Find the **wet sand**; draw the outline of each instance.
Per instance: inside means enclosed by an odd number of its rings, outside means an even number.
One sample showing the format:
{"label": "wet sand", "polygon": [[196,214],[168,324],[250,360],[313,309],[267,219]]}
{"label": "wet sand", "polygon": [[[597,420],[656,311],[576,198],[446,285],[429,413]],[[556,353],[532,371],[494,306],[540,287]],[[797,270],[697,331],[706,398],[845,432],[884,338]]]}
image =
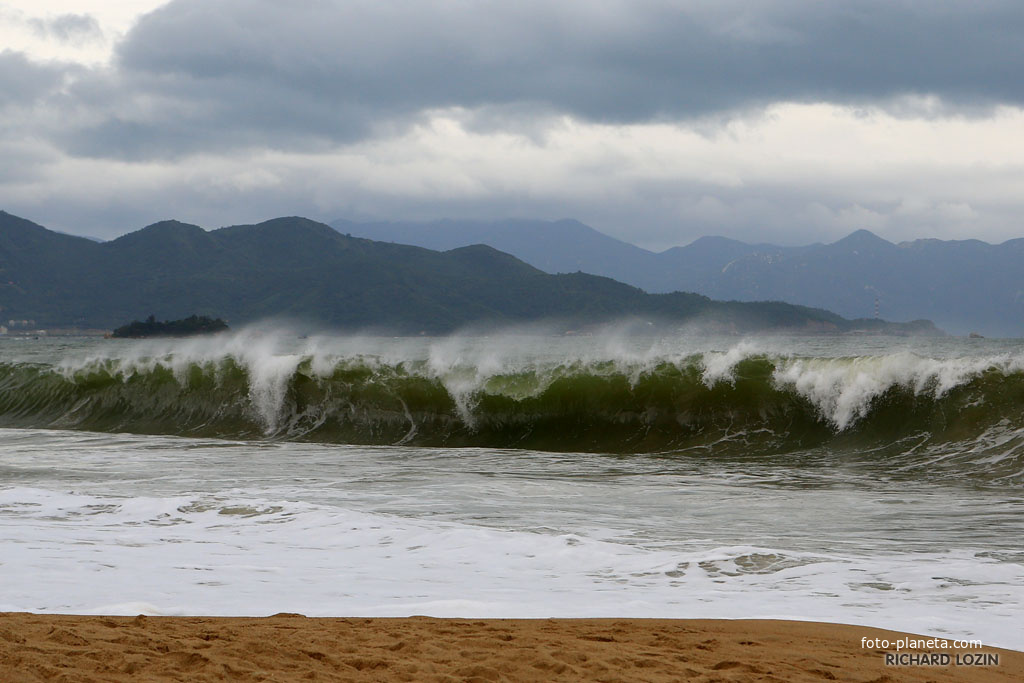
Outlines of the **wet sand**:
{"label": "wet sand", "polygon": [[[803,622],[756,620],[569,619],[529,620],[307,618],[295,614],[262,618],[152,617],[107,617],[0,613],[0,680],[9,683],[44,681],[309,681],[809,681],[1024,681],[1024,653],[985,647],[979,650],[906,649],[902,652],[949,653],[949,666],[886,666],[882,648],[862,648],[862,638],[922,637],[855,626]],[[956,655],[997,654],[999,664],[980,667],[954,664]]]}

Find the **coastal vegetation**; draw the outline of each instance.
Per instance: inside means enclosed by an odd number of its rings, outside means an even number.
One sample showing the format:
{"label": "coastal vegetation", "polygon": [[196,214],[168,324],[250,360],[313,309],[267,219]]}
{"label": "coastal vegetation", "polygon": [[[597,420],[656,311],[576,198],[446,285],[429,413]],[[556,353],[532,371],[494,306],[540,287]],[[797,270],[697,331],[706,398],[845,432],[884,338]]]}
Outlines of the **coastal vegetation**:
{"label": "coastal vegetation", "polygon": [[176,337],[215,333],[230,329],[226,322],[219,318],[214,319],[206,316],[198,316],[194,314],[186,318],[168,321],[157,321],[152,314],[144,321],[135,320],[114,330],[111,336],[117,338],[140,338],[160,336],[171,336]]}

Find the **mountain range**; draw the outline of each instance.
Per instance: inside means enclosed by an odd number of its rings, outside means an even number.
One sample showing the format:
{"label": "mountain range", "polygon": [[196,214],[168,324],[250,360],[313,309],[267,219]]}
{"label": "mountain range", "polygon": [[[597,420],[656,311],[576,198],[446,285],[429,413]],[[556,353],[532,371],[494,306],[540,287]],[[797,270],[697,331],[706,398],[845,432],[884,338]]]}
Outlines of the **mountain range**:
{"label": "mountain range", "polygon": [[905,325],[870,319],[850,321],[828,311],[776,302],[762,303],[717,302],[695,293],[652,294],[605,277],[581,273],[552,275],[488,246],[476,245],[441,251],[347,236],[325,224],[298,217],[278,218],[254,225],[239,225],[210,231],[177,221],[164,221],[104,243],[51,231],[30,221],[0,211],[0,320],[31,319],[39,326],[110,328],[149,315],[170,319],[194,314],[227,318],[233,325],[281,315],[335,328],[378,328],[404,333],[443,333],[474,324],[554,320],[567,329],[628,317],[652,321],[700,323],[714,332],[771,331],[937,333],[927,320]]}
{"label": "mountain range", "polygon": [[833,243],[793,247],[768,244],[750,244],[721,237],[703,237],[686,246],[655,253],[610,237],[575,220],[547,221],[515,220],[506,221],[354,222],[339,220],[331,223],[336,229],[353,235],[438,249],[450,249],[469,244],[488,244],[549,273],[581,271],[610,277],[651,292],[688,291],[723,300],[751,301],[774,300],[829,309],[851,319],[879,315],[890,320],[930,319],[946,331],[1013,337],[1024,336],[1024,238],[993,245],[976,240],[952,241],[929,239],[893,244],[863,229]]}

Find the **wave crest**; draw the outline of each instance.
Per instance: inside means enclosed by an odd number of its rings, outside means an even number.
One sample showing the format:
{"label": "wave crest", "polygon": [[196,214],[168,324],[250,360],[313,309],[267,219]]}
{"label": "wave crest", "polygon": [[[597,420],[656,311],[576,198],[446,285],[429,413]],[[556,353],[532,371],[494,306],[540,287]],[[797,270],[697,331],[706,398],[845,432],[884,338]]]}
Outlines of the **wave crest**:
{"label": "wave crest", "polygon": [[470,347],[446,340],[412,351],[400,347],[367,354],[368,343],[339,348],[315,339],[292,351],[282,351],[273,337],[238,335],[230,338],[121,347],[116,354],[55,363],[0,363],[0,425],[241,438],[275,438],[341,443],[487,447],[566,451],[630,452],[701,451],[716,453],[778,453],[828,446],[866,449],[911,443],[918,449],[939,445],[1015,444],[1024,432],[1024,362],[1020,356],[934,359],[907,353],[839,358],[795,357],[765,352],[747,342],[723,352],[665,353],[600,349],[572,357],[502,341]]}

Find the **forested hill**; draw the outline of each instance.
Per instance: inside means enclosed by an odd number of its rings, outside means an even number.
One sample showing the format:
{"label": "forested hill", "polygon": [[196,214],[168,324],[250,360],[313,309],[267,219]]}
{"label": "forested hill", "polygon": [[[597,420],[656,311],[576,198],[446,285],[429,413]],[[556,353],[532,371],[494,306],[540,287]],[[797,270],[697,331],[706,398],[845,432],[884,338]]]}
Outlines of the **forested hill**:
{"label": "forested hill", "polygon": [[673,321],[697,321],[715,330],[745,332],[761,330],[935,332],[929,323],[899,325],[873,320],[849,321],[827,311],[777,303],[722,303],[694,294],[677,293],[653,295],[607,278],[579,273],[550,275],[492,248],[477,244],[444,252],[347,236],[323,224],[295,216],[210,231],[175,221],[160,222],[103,244],[55,232],[0,211],[0,319],[34,319],[38,326],[112,327],[149,314],[172,319],[194,314],[226,318],[234,325],[280,315],[338,328],[383,328],[403,333],[442,333],[473,323],[508,323],[555,319],[568,328],[625,317]]}
{"label": "forested hill", "polygon": [[356,223],[338,220],[332,224],[340,231],[372,239],[392,241],[445,250],[473,243],[489,244],[550,273],[581,271],[607,276],[651,292],[692,291],[718,299],[747,301],[779,300],[828,309],[849,317],[872,316],[877,306],[883,318],[898,320],[929,318],[944,329],[961,334],[976,331],[995,336],[1024,336],[1024,238],[993,245],[981,241],[924,239],[895,244],[861,229],[834,243],[797,246],[746,243],[721,237],[703,237],[690,244],[655,253],[621,241],[571,219],[553,222],[532,220],[496,221],[446,220],[422,223],[404,222]]}

